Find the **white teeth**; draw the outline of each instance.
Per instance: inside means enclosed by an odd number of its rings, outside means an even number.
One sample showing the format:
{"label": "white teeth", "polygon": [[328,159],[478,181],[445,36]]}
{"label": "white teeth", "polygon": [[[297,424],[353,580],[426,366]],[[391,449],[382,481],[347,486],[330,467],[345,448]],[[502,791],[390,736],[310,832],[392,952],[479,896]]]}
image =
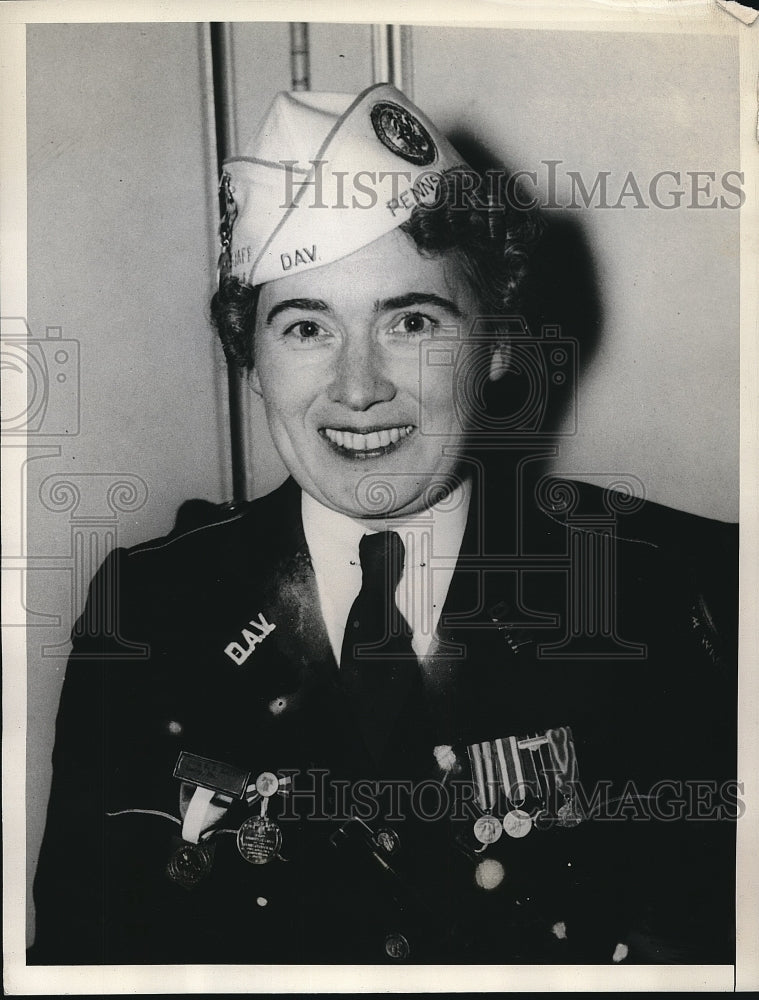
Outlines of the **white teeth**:
{"label": "white teeth", "polygon": [[324,433],[329,440],[341,448],[354,451],[373,451],[380,448],[385,448],[408,436],[413,430],[413,425],[407,425],[388,428],[366,434],[354,432],[325,428]]}

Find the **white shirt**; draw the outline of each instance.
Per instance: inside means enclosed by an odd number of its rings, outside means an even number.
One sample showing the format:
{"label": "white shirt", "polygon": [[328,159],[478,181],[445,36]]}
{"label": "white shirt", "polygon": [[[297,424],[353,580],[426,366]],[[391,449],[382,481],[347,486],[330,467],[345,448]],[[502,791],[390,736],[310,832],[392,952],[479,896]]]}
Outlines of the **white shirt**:
{"label": "white shirt", "polygon": [[345,625],[351,607],[361,588],[362,574],[359,558],[359,543],[363,535],[383,530],[396,530],[404,543],[406,555],[404,571],[396,591],[396,603],[413,632],[412,646],[418,657],[423,658],[429,651],[452,578],[464,534],[472,487],[466,481],[436,505],[417,514],[388,519],[381,527],[369,528],[360,522],[324,506],[306,493],[302,492],[302,519],[316,580],[321,608],[332,650],[339,665]]}

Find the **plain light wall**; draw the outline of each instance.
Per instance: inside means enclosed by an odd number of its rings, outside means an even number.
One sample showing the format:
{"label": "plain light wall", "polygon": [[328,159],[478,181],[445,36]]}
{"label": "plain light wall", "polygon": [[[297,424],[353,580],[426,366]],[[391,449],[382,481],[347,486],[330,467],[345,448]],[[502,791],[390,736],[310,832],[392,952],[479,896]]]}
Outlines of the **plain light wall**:
{"label": "plain light wall", "polygon": [[[206,320],[216,261],[217,207],[202,28],[194,25],[36,25],[28,29],[29,323],[37,338],[51,325],[79,342],[81,354],[81,430],[76,438],[39,438],[61,452],[28,462],[29,554],[52,562],[28,574],[28,607],[60,622],[29,627],[28,869],[31,888],[48,795],[53,728],[71,623],[70,512],[49,510],[38,498],[40,486],[50,474],[133,474],[147,485],[145,504],[117,518],[118,543],[130,545],[169,530],[179,503],[190,497],[230,498],[223,364]],[[642,480],[649,498],[728,520],[737,516],[738,211],[621,210],[580,209],[570,213],[594,253],[603,320],[599,346],[590,359],[581,382],[579,434],[563,442],[557,467],[572,474],[630,472]],[[558,159],[590,181],[598,170],[649,177],[658,170],[727,170],[738,168],[737,53],[727,40],[650,35],[585,36],[574,33],[413,28],[413,98],[444,130],[470,135],[513,168],[541,170],[540,160]],[[252,134],[277,90],[289,88],[289,25],[239,24],[232,31],[239,143]],[[356,92],[372,83],[370,27],[362,25],[310,25],[312,88]],[[269,493],[285,473],[269,437],[260,400],[252,396],[255,494]],[[103,483],[91,477],[93,511]],[[42,655],[42,647],[58,644],[61,655]]]}

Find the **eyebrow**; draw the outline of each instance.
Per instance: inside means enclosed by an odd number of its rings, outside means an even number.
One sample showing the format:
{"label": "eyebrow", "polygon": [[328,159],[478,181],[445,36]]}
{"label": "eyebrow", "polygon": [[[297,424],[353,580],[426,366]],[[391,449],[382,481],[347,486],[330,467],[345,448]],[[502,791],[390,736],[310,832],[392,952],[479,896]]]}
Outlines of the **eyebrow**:
{"label": "eyebrow", "polygon": [[[433,293],[421,292],[412,292],[375,301],[373,307],[374,312],[378,313],[412,306],[433,305],[443,309],[456,318],[463,318],[462,310],[455,302]],[[283,300],[274,305],[267,315],[266,321],[269,325],[279,313],[289,309],[324,313],[330,311],[330,307],[323,300],[307,298],[295,298]]]}
{"label": "eyebrow", "polygon": [[453,301],[432,293],[420,292],[413,292],[374,302],[374,312],[380,312],[420,305],[433,305],[443,309],[457,318],[463,318],[463,313],[459,306]]}
{"label": "eyebrow", "polygon": [[330,307],[322,300],[306,298],[295,298],[280,301],[268,313],[266,321],[268,325],[280,313],[286,310],[291,309],[320,312],[328,312]]}

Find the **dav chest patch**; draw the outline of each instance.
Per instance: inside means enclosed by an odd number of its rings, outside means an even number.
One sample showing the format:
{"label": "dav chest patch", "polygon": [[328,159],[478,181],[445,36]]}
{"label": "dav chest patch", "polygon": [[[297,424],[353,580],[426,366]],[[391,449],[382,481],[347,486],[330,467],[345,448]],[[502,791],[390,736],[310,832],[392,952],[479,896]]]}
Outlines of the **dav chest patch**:
{"label": "dav chest patch", "polygon": [[277,626],[273,623],[269,623],[261,612],[257,619],[250,620],[242,631],[239,642],[234,640],[225,646],[224,651],[229,658],[238,664],[242,664],[252,655],[256,648]]}

